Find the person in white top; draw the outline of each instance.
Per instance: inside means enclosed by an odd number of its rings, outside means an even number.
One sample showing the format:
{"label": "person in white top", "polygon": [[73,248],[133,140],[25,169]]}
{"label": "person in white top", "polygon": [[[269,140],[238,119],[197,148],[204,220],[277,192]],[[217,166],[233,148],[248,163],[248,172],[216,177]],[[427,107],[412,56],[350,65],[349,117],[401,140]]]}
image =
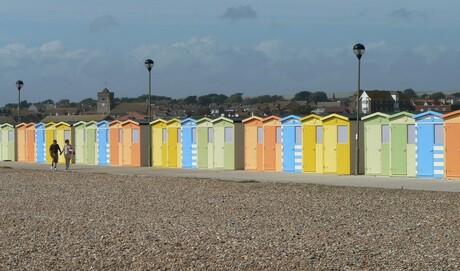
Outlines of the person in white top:
{"label": "person in white top", "polygon": [[70,144],[68,139],[66,139],[65,142],[65,144],[61,153],[61,156],[63,152],[64,154],[64,155],[66,163],[66,170],[68,170],[70,166],[70,161],[75,152],[73,146]]}

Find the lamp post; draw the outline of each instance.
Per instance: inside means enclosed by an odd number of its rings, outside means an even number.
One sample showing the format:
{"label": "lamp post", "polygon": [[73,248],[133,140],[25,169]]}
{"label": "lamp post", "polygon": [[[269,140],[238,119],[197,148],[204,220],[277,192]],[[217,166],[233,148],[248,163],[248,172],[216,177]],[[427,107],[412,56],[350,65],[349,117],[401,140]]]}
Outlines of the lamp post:
{"label": "lamp post", "polygon": [[353,46],[353,51],[356,56],[358,59],[358,88],[356,102],[356,121],[357,125],[356,132],[356,160],[355,171],[355,175],[359,175],[359,166],[360,162],[359,151],[359,129],[360,131],[359,124],[360,126],[359,117],[359,103],[360,89],[361,91],[360,84],[360,74],[361,58],[365,51],[365,47],[362,43],[358,43]]}
{"label": "lamp post", "polygon": [[19,80],[16,83],[16,84],[18,91],[18,108],[17,106],[18,114],[18,123],[20,123],[20,91],[24,84],[23,81]]}
{"label": "lamp post", "polygon": [[151,145],[152,141],[151,136],[151,129],[150,124],[152,120],[151,111],[151,71],[154,65],[154,61],[150,59],[146,59],[144,63],[149,73],[149,86],[148,105],[148,120],[149,126],[148,131],[148,141],[149,139],[148,148],[148,153],[149,151],[148,158],[148,165],[151,166],[152,166],[151,159],[152,156],[151,151]]}

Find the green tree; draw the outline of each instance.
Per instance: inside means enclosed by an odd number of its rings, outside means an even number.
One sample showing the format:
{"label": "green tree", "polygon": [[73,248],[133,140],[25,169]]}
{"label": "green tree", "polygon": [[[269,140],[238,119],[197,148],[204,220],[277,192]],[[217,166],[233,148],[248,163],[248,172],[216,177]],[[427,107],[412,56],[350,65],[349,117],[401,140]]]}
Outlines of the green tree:
{"label": "green tree", "polygon": [[442,92],[436,92],[434,93],[433,93],[429,96],[431,100],[432,99],[437,100],[445,98],[445,94]]}
{"label": "green tree", "polygon": [[231,95],[226,99],[226,101],[225,102],[229,104],[241,104],[243,101],[243,97],[242,99],[243,93],[236,93]]}
{"label": "green tree", "polygon": [[189,96],[184,99],[183,102],[185,104],[196,104],[198,102],[197,97],[196,95],[192,95],[194,96]]}
{"label": "green tree", "polygon": [[326,93],[322,91],[316,91],[318,92],[314,92],[311,96],[311,101],[316,102],[324,102],[328,101],[328,98]]}
{"label": "green tree", "polygon": [[410,89],[406,89],[402,92],[405,94],[410,98],[416,98],[419,96],[416,93],[413,89],[409,88]]}
{"label": "green tree", "polygon": [[302,91],[297,93],[296,93],[293,99],[295,101],[309,101],[310,97],[312,94],[311,92],[307,91]]}
{"label": "green tree", "polygon": [[457,93],[453,93],[452,96],[456,97],[460,97],[460,92],[455,92]]}

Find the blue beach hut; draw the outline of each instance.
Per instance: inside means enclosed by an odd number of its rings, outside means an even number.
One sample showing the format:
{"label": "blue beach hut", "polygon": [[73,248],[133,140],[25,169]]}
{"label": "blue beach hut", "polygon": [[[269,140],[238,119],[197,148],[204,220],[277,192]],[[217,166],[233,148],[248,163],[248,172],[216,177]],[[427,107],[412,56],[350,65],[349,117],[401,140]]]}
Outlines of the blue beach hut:
{"label": "blue beach hut", "polygon": [[282,153],[282,163],[284,172],[302,172],[302,131],[300,117],[294,115],[290,115],[280,119],[282,127],[282,144],[283,148]]}
{"label": "blue beach hut", "polygon": [[110,165],[110,153],[109,130],[109,121],[105,120],[103,120],[96,123],[96,141],[97,155],[96,153],[97,160],[97,164],[100,165]]}
{"label": "blue beach hut", "polygon": [[46,144],[45,127],[45,123],[41,122],[35,124],[35,128],[36,148],[36,162],[39,163],[46,163],[46,153],[47,155],[46,148]]}
{"label": "blue beach hut", "polygon": [[181,131],[182,153],[182,168],[197,168],[197,139],[196,120],[192,118],[188,118],[180,121],[182,133]]}
{"label": "blue beach hut", "polygon": [[444,178],[444,131],[442,115],[443,114],[431,111],[427,111],[413,116],[416,122],[416,177],[425,177]]}

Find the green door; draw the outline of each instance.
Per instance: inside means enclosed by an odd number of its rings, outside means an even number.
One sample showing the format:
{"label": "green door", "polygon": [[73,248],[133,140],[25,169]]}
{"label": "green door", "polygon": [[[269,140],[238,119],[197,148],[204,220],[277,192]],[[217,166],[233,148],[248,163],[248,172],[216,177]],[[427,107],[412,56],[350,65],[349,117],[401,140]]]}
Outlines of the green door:
{"label": "green door", "polygon": [[214,130],[214,168],[224,168],[225,159],[224,158],[225,154],[224,131],[224,127],[220,126],[221,127],[215,127]]}
{"label": "green door", "polygon": [[96,131],[97,130],[89,128],[91,129],[86,129],[87,133],[86,140],[87,146],[86,144],[87,149],[86,156],[86,163],[90,165],[95,165],[96,163],[95,145],[96,139]]}
{"label": "green door", "polygon": [[234,127],[224,127],[224,153],[225,151],[224,160],[224,168],[227,169],[235,169],[235,153],[234,132]]}
{"label": "green door", "polygon": [[207,127],[198,127],[197,130],[197,164],[198,168],[208,168],[208,144]]}
{"label": "green door", "polygon": [[381,150],[382,146],[381,145],[381,125],[366,125],[365,130],[365,156],[366,174],[381,174],[381,168],[382,162],[381,155],[382,157]]}
{"label": "green door", "polygon": [[391,126],[391,138],[390,142],[391,148],[391,173],[394,175],[407,175],[407,125],[403,124],[395,124]]}

